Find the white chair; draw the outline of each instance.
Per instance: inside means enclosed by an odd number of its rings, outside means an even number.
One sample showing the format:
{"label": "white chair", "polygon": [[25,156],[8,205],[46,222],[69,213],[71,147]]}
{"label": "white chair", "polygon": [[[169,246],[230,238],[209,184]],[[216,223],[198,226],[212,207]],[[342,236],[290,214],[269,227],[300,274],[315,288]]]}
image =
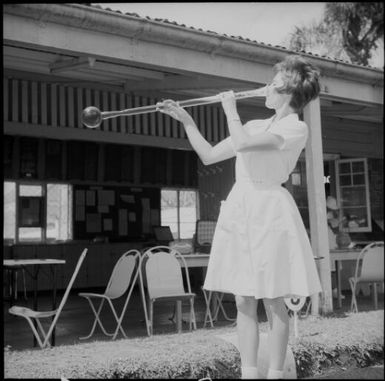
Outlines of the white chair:
{"label": "white chair", "polygon": [[[194,308],[194,303],[195,293],[191,292],[188,268],[182,254],[177,251],[167,246],[156,246],[145,251],[142,256],[141,270],[144,268],[146,278],[149,310],[149,318],[145,318],[148,329],[149,335],[153,335],[153,311],[155,302],[176,301],[176,310],[177,330],[179,334],[182,329],[182,302],[186,300],[190,301],[190,310],[189,329],[192,330],[192,325],[196,330],[196,324]],[[182,267],[184,266],[187,285],[187,293],[183,284]]]}
{"label": "white chair", "polygon": [[[122,325],[122,321],[124,316],[132,293],[139,274],[140,277],[139,265],[140,263],[140,252],[137,250],[129,250],[122,255],[116,263],[111,274],[108,284],[103,294],[93,293],[79,293],[78,295],[87,299],[95,316],[92,328],[88,336],[78,338],[84,340],[90,338],[94,333],[97,323],[105,335],[111,336],[114,341],[118,334],[119,330],[126,339],[127,337]],[[100,319],[100,315],[105,301],[107,301],[111,309],[117,325],[115,331],[112,333],[108,333],[104,327]],[[125,301],[121,312],[119,316],[118,315],[112,301],[121,297],[127,292]],[[142,298],[145,315],[146,317],[147,313],[142,285],[140,281]],[[91,299],[97,299],[101,300],[97,311]]]}
{"label": "white chair", "polygon": [[351,287],[352,292],[351,311],[354,312],[358,312],[357,299],[356,301],[357,285],[360,283],[368,283],[372,284],[373,290],[374,308],[377,309],[377,283],[384,283],[384,245],[383,240],[379,242],[374,242],[364,247],[360,253],[356,261],[355,273],[354,276],[349,278],[349,282]]}
{"label": "white chair", "polygon": [[[36,311],[26,307],[16,306],[11,307],[9,310],[9,313],[26,318],[40,347],[43,348],[50,345],[49,340],[62,310],[66,302],[69,295],[71,289],[79,271],[84,259],[87,253],[88,249],[84,249],[80,256],[72,276],[69,282],[65,292],[59,306],[56,310],[44,311]],[[47,334],[45,331],[39,319],[44,318],[48,318],[50,317],[54,317],[49,328]],[[41,336],[34,325],[34,321],[36,322],[39,329]]]}

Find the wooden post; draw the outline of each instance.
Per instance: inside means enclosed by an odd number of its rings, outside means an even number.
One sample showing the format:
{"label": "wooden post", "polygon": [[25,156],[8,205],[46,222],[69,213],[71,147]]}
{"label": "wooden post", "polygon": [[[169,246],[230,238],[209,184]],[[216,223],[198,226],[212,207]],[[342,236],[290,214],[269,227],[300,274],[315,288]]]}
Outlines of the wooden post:
{"label": "wooden post", "polygon": [[[304,109],[304,120],[309,128],[309,137],[306,146],[305,154],[306,158],[306,167],[307,189],[310,221],[311,241],[314,255],[318,257],[323,257],[322,260],[316,261],[319,271],[322,288],[321,299],[321,312],[324,314],[333,311],[331,287],[331,282],[330,259],[327,227],[326,200],[324,185],[323,157],[320,108],[320,101],[318,97],[316,100],[310,102]],[[312,314],[315,315],[319,313],[319,300],[317,294],[312,297]]]}

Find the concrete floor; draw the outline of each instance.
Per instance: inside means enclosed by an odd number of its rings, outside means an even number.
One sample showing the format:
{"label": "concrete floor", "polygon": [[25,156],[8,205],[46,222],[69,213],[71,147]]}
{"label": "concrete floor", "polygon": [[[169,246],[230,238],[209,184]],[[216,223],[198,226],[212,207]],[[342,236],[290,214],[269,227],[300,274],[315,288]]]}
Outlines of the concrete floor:
{"label": "concrete floor", "polygon": [[[93,289],[91,290],[73,290],[71,293],[56,325],[56,346],[88,342],[92,340],[110,340],[110,338],[104,335],[98,326],[93,336],[87,340],[80,340],[79,337],[88,335],[91,329],[94,317],[87,299],[78,296],[79,292],[101,292],[105,290]],[[4,300],[3,305],[4,347],[8,345],[14,350],[32,349],[33,345],[33,334],[26,319],[8,313],[9,303]],[[128,337],[147,337],[147,333],[139,290],[135,288],[128,305],[123,323],[123,327]],[[154,304],[154,334],[176,333],[176,323],[170,320],[174,311],[174,302],[160,302]],[[202,290],[192,290],[197,294],[194,305],[198,329],[203,327],[206,305]],[[116,327],[115,320],[109,306],[105,303],[101,316],[101,320],[107,331],[112,332]],[[47,292],[41,292],[38,299],[39,303],[38,309],[42,311],[51,309],[51,294]],[[227,315],[232,319],[236,316],[235,302],[229,300],[224,303]],[[183,302],[183,331],[188,331],[189,325],[186,321],[189,315],[189,302]],[[28,301],[24,300],[21,292],[14,304],[32,308],[32,295],[27,295]],[[220,312],[215,326],[222,326],[234,323],[224,319]],[[122,309],[125,298],[113,302],[118,315]],[[58,303],[60,303],[62,292],[58,291]],[[263,309],[260,317],[266,320]],[[49,322],[49,318],[41,321]],[[120,332],[118,338],[123,338]]]}
{"label": "concrete floor", "polygon": [[372,380],[384,380],[384,365],[376,365],[368,367],[360,368],[351,368],[344,370],[345,369],[334,370],[326,375],[307,378],[310,379],[332,379],[336,380],[340,379],[357,380],[365,379]]}
{"label": "concrete floor", "polygon": [[[111,340],[101,332],[100,328],[97,328],[93,337],[87,340],[79,340],[79,337],[88,335],[92,325],[94,316],[86,299],[79,297],[78,292],[83,291],[102,292],[103,290],[73,290],[69,297],[56,326],[56,346],[88,342],[92,340]],[[32,332],[26,320],[20,317],[8,314],[9,302],[3,301],[4,346],[10,346],[14,350],[33,349],[33,337]],[[147,337],[143,310],[139,290],[135,289],[127,309],[123,323],[123,327],[128,337]],[[172,302],[155,304],[154,311],[154,334],[176,333],[176,324],[169,320],[173,313],[174,306]],[[203,328],[203,324],[206,306],[202,291],[198,288],[193,290],[196,294],[195,309],[198,330]],[[111,310],[106,304],[100,317],[108,331],[113,331],[116,326]],[[374,309],[371,297],[360,295],[358,299],[359,311],[369,311]],[[50,310],[51,294],[44,292],[39,294],[39,310]],[[227,315],[231,318],[236,317],[236,308],[233,299],[230,295],[224,303]],[[349,311],[351,298],[349,291],[345,291],[345,298],[341,309],[334,308],[334,312],[338,314]],[[32,295],[28,295],[28,301],[24,300],[21,292],[15,304],[32,307]],[[214,327],[221,327],[233,324],[233,322],[226,320],[220,312]],[[266,321],[266,315],[263,307],[263,303],[259,303],[258,311],[259,321]],[[378,309],[384,309],[384,294],[378,294]],[[123,305],[124,300],[117,300],[116,307],[119,314]],[[183,308],[184,319],[188,318],[188,304],[186,303]],[[183,323],[183,332],[189,329],[188,324]],[[58,301],[60,302],[63,293],[58,292]],[[122,338],[121,333],[117,338]]]}

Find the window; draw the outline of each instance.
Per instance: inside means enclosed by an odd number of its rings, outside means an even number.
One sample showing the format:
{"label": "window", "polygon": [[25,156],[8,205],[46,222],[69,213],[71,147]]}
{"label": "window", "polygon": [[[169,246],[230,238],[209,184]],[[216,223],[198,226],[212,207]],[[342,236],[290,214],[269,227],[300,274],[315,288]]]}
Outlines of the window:
{"label": "window", "polygon": [[4,212],[3,219],[4,217],[3,232],[3,240],[15,240],[16,236],[16,182],[4,182]]}
{"label": "window", "polygon": [[52,240],[65,240],[72,239],[72,187],[65,184],[47,184],[47,213],[46,238]]}
{"label": "window", "polygon": [[43,242],[46,240],[65,240],[72,239],[72,186],[65,184],[19,184],[15,182],[4,182],[4,239],[13,240],[17,242]]}
{"label": "window", "polygon": [[371,224],[368,173],[367,160],[363,158],[361,159],[345,159],[336,161],[337,198],[338,203],[340,206],[340,217],[342,226],[346,231],[353,232],[368,232],[372,231]]}
{"label": "window", "polygon": [[163,189],[161,192],[161,226],[170,226],[174,239],[184,239],[192,238],[195,232],[195,228],[197,217],[198,205],[197,190],[175,189]]}
{"label": "window", "polygon": [[18,241],[42,241],[43,237],[43,229],[45,221],[43,217],[44,211],[44,202],[43,185],[19,185],[18,208]]}
{"label": "window", "polygon": [[[308,199],[308,193],[306,171],[306,162],[304,157],[302,156],[297,162],[288,182],[284,184],[288,190],[292,195],[296,203],[305,226],[310,231],[310,221]],[[336,198],[335,162],[339,157],[337,154],[323,153],[323,164],[324,174],[323,179],[326,197],[330,195]]]}

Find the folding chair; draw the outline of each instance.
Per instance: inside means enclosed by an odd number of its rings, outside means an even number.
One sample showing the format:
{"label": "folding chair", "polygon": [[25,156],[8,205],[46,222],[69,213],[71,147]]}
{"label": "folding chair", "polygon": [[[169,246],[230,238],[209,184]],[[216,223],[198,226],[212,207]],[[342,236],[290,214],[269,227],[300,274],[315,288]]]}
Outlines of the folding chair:
{"label": "folding chair", "polygon": [[[50,345],[49,340],[62,310],[66,302],[74,282],[77,276],[84,259],[87,253],[88,249],[84,249],[80,256],[72,276],[61,301],[59,306],[56,310],[46,311],[37,311],[30,309],[26,307],[16,306],[11,307],[9,310],[9,313],[26,318],[40,347],[43,348]],[[45,331],[39,319],[49,317],[54,317],[49,328],[47,334]],[[34,325],[35,320],[40,331],[41,337],[40,337],[39,333]]]}
{"label": "folding chair", "polygon": [[[223,315],[226,320],[235,322],[237,318],[231,318],[227,315],[223,305],[223,298],[226,293],[214,291],[207,291],[202,286],[202,291],[205,299],[206,305],[206,309],[203,326],[204,328],[209,321],[212,328],[214,326],[213,322],[217,320],[218,318],[219,311],[221,311]],[[214,307],[213,314],[211,312],[211,304]]]}
{"label": "folding chair", "polygon": [[[149,310],[149,318],[145,318],[148,329],[149,335],[153,335],[153,306],[155,302],[172,301],[176,301],[176,310],[177,330],[179,334],[182,329],[182,301],[189,300],[190,304],[190,310],[189,329],[196,328],[196,322],[194,308],[194,299],[196,295],[191,290],[188,268],[182,255],[177,251],[167,246],[156,246],[149,249],[142,255],[140,268],[144,267],[146,276]],[[184,267],[187,285],[187,293],[184,288],[182,273],[181,262]]]}
{"label": "folding chair", "polygon": [[384,244],[383,240],[378,242],[374,242],[364,247],[360,253],[356,261],[355,273],[354,276],[349,278],[349,282],[352,290],[351,311],[354,312],[358,312],[357,300],[356,299],[357,285],[360,283],[371,283],[373,287],[373,292],[374,308],[378,309],[377,300],[377,283],[384,283]]}
{"label": "folding chair", "polygon": [[[90,338],[94,333],[97,323],[106,336],[112,336],[112,340],[115,340],[120,329],[120,331],[126,339],[127,337],[122,325],[122,321],[128,305],[131,295],[139,274],[140,252],[137,250],[129,250],[122,255],[116,263],[111,274],[108,284],[103,294],[91,293],[79,293],[78,295],[87,299],[94,314],[95,318],[89,335],[78,338],[84,340]],[[112,333],[108,333],[104,327],[100,319],[100,315],[105,301],[107,301],[111,309],[117,324],[115,331]],[[111,300],[115,300],[123,296],[129,289],[122,310],[119,317]],[[97,312],[91,299],[101,299]],[[141,288],[142,300],[145,312],[145,316],[147,314],[143,290]]]}

